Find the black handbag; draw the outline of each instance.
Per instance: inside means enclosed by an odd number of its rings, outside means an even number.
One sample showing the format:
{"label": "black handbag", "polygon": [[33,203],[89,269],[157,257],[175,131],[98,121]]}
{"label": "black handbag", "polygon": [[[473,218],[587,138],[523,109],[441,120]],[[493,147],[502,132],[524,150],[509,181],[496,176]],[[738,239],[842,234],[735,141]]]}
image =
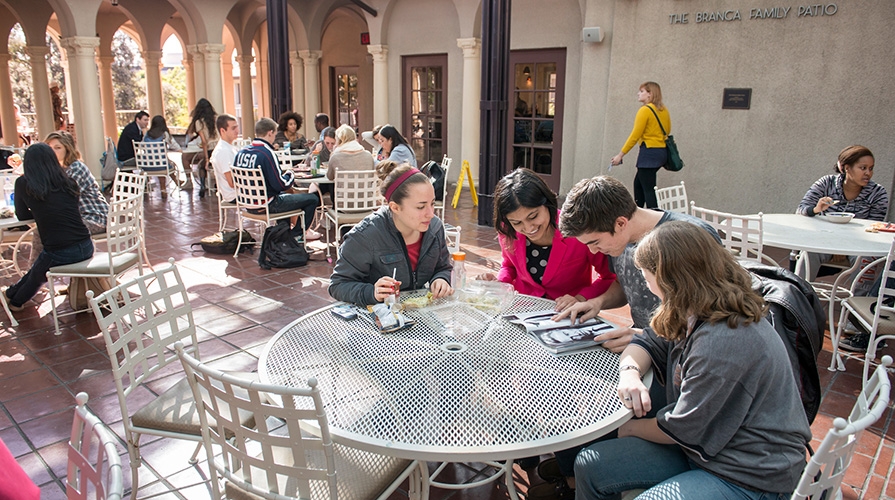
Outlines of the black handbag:
{"label": "black handbag", "polygon": [[677,147],[672,135],[668,135],[663,126],[655,110],[650,106],[648,106],[655,116],[665,138],[665,142],[667,151],[667,160],[664,166],[665,169],[671,171],[679,171],[685,166],[681,158]]}

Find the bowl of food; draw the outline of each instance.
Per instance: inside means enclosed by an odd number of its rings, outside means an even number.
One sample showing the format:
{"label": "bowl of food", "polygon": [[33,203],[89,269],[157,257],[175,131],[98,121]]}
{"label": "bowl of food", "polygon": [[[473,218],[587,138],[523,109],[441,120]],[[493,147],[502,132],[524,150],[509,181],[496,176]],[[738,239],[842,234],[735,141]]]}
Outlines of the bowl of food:
{"label": "bowl of food", "polygon": [[837,213],[833,213],[827,214],[823,217],[828,221],[834,223],[841,224],[845,224],[849,222],[854,218],[854,214],[850,213],[841,212]]}

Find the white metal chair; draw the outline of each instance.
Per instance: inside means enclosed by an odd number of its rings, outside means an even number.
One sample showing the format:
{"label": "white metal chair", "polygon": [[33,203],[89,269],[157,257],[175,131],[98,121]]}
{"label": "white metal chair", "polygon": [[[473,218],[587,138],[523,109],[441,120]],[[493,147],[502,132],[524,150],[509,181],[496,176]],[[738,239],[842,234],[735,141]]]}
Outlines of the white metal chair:
{"label": "white metal chair", "polygon": [[[143,214],[143,196],[145,192],[148,176],[143,172],[138,173],[118,171],[113,184],[111,200],[116,201],[135,196],[139,199],[141,205],[140,209]],[[145,243],[145,220],[141,215],[140,222],[141,250],[144,264],[151,268],[152,266],[148,256]],[[92,235],[93,243],[105,243],[107,240],[107,232]]]}
{"label": "white metal chair", "polygon": [[690,204],[691,214],[705,221],[714,228],[720,237],[724,246],[738,259],[749,260],[765,264],[777,265],[772,260],[763,254],[763,226],[762,221],[763,215],[760,211],[757,216],[739,215],[698,207],[691,200]]}
{"label": "white metal chair", "polygon": [[75,409],[71,435],[68,445],[68,462],[66,484],[67,500],[121,500],[123,492],[122,466],[113,434],[100,419],[87,408],[88,395],[83,392],[76,395],[77,405]]}
{"label": "white metal chair", "polygon": [[462,230],[461,226],[455,226],[446,222],[444,218],[445,207],[448,201],[449,170],[453,160],[445,154],[442,161],[441,166],[444,177],[442,200],[435,202],[435,212],[444,224],[444,227],[447,244],[451,252],[456,252],[460,251],[460,239]]}
{"label": "white metal chair", "polygon": [[891,298],[895,296],[895,272],[892,268],[895,263],[895,239],[894,237],[887,256],[878,259],[865,266],[859,273],[860,276],[884,261],[880,274],[880,284],[878,296],[853,296],[858,279],[854,280],[849,291],[848,297],[841,301],[840,318],[832,338],[833,352],[830,369],[838,368],[844,371],[844,366],[839,353],[838,344],[846,324],[846,318],[850,316],[853,322],[857,322],[865,330],[870,332],[870,336],[867,351],[864,357],[863,378],[867,380],[870,365],[875,359],[877,347],[882,340],[895,338],[895,306],[891,305]]}
{"label": "white metal chair", "polygon": [[[270,213],[266,184],[262,170],[258,168],[242,168],[234,166],[230,168],[237,194],[236,202],[237,208],[239,237],[235,257],[237,257],[242,243],[243,227],[243,220],[248,219],[269,226],[273,222],[298,216],[301,227],[305,228],[304,211],[300,210],[278,213]],[[260,243],[263,239],[263,234],[256,240]],[[249,212],[249,210],[261,211],[259,213]]]}
{"label": "white metal chair", "polygon": [[[142,203],[142,196],[133,196],[120,200],[112,200],[107,222],[107,252],[95,252],[92,258],[81,262],[52,267],[47,273],[47,277],[56,334],[60,335],[54,280],[57,277],[105,278],[114,286],[118,277],[136,266],[142,275],[143,259],[141,251]],[[67,314],[74,314],[82,311],[73,311]]]}
{"label": "white metal chair", "polygon": [[690,205],[687,196],[684,181],[681,181],[679,186],[673,186],[662,188],[654,187],[659,209],[672,212],[688,214]]}
{"label": "white metal chair", "polygon": [[234,202],[230,202],[223,200],[220,190],[216,190],[216,196],[218,204],[219,222],[219,231],[224,231],[227,226],[228,217],[227,213],[230,211],[237,213],[238,209],[238,205]]}
{"label": "white metal chair", "polygon": [[884,356],[881,365],[876,368],[871,379],[866,381],[847,420],[841,417],[834,420],[832,429],[828,431],[823,441],[809,461],[791,498],[793,500],[822,499],[842,499],[841,483],[852,458],[861,432],[879,420],[887,408],[890,397],[891,383],[886,369],[894,362],[890,356]]}
{"label": "white metal chair", "polygon": [[[133,141],[136,164],[136,168],[141,170],[145,173],[147,177],[155,177],[169,179],[173,179],[172,174],[176,176],[176,168],[169,159],[167,152],[167,145],[164,141],[152,142],[147,142]],[[174,182],[176,188],[177,183]]]}
{"label": "white metal chair", "polygon": [[[198,343],[189,295],[173,259],[169,259],[168,265],[118,285],[95,298],[92,291],[87,292],[91,307],[102,332],[114,379],[125,432],[122,437],[128,449],[132,474],[132,498],[136,498],[139,482],[139,469],[142,465],[140,438],[145,434],[198,442],[190,461],[194,465],[201,446],[201,430],[199,417],[188,381],[184,378],[134,412],[132,405],[139,399],[145,400],[145,395],[140,394],[140,387],[178,359],[173,347],[176,341],[186,345],[185,350],[198,357]],[[147,464],[148,468],[167,489],[174,489],[168,481]],[[253,424],[250,414],[242,421],[249,425]],[[185,498],[175,491],[178,498]]]}
{"label": "white metal chair", "polygon": [[[336,258],[339,258],[339,246],[342,229],[355,225],[381,206],[381,196],[379,190],[379,181],[375,170],[364,170],[362,171],[336,171],[334,178],[334,195],[332,208],[326,207],[324,214],[327,220],[331,221],[335,229],[336,245]],[[327,237],[327,258],[330,258],[330,248],[331,238],[330,231],[326,231]]]}
{"label": "white metal chair", "polygon": [[[223,480],[226,498],[305,499],[386,499],[409,476],[413,499],[426,481],[425,464],[376,454],[334,444],[328,428],[328,421],[316,380],[308,380],[308,388],[293,388],[264,384],[227,374],[203,364],[185,351],[182,345],[176,343],[175,348],[182,362],[197,405],[202,425],[202,436],[210,469],[215,476],[212,480],[213,498],[222,498],[218,477]],[[250,429],[231,417],[240,412],[250,413],[255,416],[256,427]],[[306,427],[315,429],[315,435],[304,431]]]}
{"label": "white metal chair", "polygon": [[281,171],[291,171],[293,168],[293,164],[291,154],[291,152],[284,149],[276,150],[274,152],[279,164]]}

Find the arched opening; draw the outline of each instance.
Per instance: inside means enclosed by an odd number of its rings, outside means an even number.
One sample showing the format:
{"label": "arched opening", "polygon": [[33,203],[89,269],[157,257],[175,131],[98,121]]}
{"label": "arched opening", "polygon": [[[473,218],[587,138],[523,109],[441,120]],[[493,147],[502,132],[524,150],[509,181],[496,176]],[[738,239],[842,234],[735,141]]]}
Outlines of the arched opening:
{"label": "arched opening", "polygon": [[[38,140],[34,135],[36,127],[36,108],[31,61],[26,51],[27,42],[21,25],[17,23],[11,29],[7,41],[7,45],[10,56],[9,69],[14,104],[18,109],[20,120],[18,127],[20,131],[26,138],[26,142],[30,140]],[[46,44],[49,48],[49,53],[47,57],[47,72],[49,81],[59,83],[63,115],[68,123],[68,110],[66,94],[67,85],[63,63],[63,54],[57,40],[48,32],[45,39]]]}
{"label": "arched opening", "polygon": [[136,113],[147,108],[145,67],[138,42],[127,32],[120,29],[114,33],[111,49],[114,59],[111,66],[117,125],[120,129],[132,121]]}
{"label": "arched opening", "polygon": [[189,122],[189,108],[186,81],[186,72],[182,62],[183,60],[184,48],[182,42],[176,35],[172,34],[165,41],[162,48],[163,55],[162,60],[161,78],[164,107],[164,115],[169,128],[173,129],[171,133],[180,133],[181,127],[185,130]]}

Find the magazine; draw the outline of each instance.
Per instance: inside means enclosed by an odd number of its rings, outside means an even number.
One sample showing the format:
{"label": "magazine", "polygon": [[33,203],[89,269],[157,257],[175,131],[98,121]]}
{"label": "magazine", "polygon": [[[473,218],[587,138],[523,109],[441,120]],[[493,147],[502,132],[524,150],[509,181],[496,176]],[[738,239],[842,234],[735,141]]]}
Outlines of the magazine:
{"label": "magazine", "polygon": [[569,319],[558,321],[551,321],[556,311],[549,310],[505,315],[504,318],[515,324],[520,325],[542,345],[552,353],[559,354],[584,349],[595,348],[603,343],[597,337],[607,331],[619,328],[618,326],[602,318],[593,318],[583,322],[577,322],[573,325]]}

